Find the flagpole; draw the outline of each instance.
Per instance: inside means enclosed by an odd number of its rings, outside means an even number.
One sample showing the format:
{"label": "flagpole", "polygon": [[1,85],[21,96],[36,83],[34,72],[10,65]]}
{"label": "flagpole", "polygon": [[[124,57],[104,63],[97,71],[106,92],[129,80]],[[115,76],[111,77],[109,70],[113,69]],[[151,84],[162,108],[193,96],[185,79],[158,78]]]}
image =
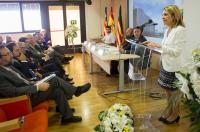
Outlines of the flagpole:
{"label": "flagpole", "polygon": [[121,6],[120,4],[119,11],[119,12],[117,24],[117,35],[116,33],[117,37],[117,45],[120,46],[123,44],[124,33],[123,30],[122,14],[121,10]]}
{"label": "flagpole", "polygon": [[[99,13],[100,11],[100,17],[101,15],[102,17],[102,13],[101,9],[102,5],[101,4],[101,0],[99,1],[100,3],[100,8]],[[100,29],[101,30],[100,33],[100,37],[102,34],[102,26]],[[101,20],[101,16],[100,18],[100,26],[101,24],[102,21]]]}

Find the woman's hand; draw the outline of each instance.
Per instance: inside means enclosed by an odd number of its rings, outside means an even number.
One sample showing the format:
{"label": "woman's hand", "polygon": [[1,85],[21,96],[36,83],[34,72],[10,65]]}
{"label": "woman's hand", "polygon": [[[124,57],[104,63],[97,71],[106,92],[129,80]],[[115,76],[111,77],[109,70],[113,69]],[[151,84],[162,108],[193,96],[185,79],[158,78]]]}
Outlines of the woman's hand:
{"label": "woman's hand", "polygon": [[146,41],[141,44],[143,44],[149,47],[156,48],[161,48],[160,44],[154,42]]}

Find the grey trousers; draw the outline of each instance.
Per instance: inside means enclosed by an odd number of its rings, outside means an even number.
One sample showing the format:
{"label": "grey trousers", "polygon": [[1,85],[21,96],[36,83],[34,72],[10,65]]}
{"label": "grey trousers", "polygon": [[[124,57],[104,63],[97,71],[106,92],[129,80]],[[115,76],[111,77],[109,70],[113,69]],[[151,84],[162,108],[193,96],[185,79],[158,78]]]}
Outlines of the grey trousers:
{"label": "grey trousers", "polygon": [[58,106],[60,112],[63,118],[69,118],[73,116],[73,112],[71,110],[67,100],[66,97],[72,97],[76,91],[77,89],[77,88],[71,85],[62,79],[58,77],[55,77],[49,81],[50,86],[48,90],[46,91],[41,91],[36,94],[31,96],[31,101],[32,107],[33,107],[46,100],[52,99],[55,100],[55,101]]}

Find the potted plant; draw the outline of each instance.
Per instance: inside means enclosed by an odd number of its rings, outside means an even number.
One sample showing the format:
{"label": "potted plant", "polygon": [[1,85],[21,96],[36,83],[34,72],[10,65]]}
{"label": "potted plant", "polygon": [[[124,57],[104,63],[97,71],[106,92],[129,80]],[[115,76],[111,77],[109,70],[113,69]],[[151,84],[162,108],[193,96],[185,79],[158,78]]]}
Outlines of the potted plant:
{"label": "potted plant", "polygon": [[98,118],[102,122],[93,129],[97,132],[133,132],[134,130],[134,126],[133,115],[129,106],[125,104],[117,103],[116,103],[107,110],[99,112]]}
{"label": "potted plant", "polygon": [[192,121],[190,129],[191,132],[199,132],[200,130],[200,48],[197,48],[193,50],[192,55],[192,62],[191,62],[180,69],[181,70],[177,72],[176,75],[179,80],[176,84],[176,85],[184,94],[186,98],[185,103],[188,107],[190,111],[190,113],[185,117],[190,117],[191,121]]}
{"label": "potted plant", "polygon": [[75,51],[74,41],[74,38],[78,37],[77,36],[77,31],[79,30],[78,27],[77,27],[74,25],[68,25],[65,30],[65,39],[70,41],[68,42],[71,43],[73,46]]}

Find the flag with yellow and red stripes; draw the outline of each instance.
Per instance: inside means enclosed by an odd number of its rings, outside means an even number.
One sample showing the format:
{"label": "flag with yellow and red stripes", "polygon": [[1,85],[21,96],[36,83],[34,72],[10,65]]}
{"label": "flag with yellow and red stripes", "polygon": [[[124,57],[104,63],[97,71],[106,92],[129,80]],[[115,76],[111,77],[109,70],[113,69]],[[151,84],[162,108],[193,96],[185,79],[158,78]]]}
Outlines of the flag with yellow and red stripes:
{"label": "flag with yellow and red stripes", "polygon": [[122,16],[121,10],[121,6],[120,4],[119,13],[117,25],[117,35],[116,33],[117,37],[117,45],[119,45],[119,46],[123,44],[124,35],[123,30]]}
{"label": "flag with yellow and red stripes", "polygon": [[106,33],[107,20],[107,7],[105,7],[105,12],[104,25],[103,35],[106,36],[107,32]]}
{"label": "flag with yellow and red stripes", "polygon": [[115,29],[114,19],[112,7],[111,6],[110,10],[108,24],[108,26],[111,26],[112,33],[115,35],[116,32]]}

